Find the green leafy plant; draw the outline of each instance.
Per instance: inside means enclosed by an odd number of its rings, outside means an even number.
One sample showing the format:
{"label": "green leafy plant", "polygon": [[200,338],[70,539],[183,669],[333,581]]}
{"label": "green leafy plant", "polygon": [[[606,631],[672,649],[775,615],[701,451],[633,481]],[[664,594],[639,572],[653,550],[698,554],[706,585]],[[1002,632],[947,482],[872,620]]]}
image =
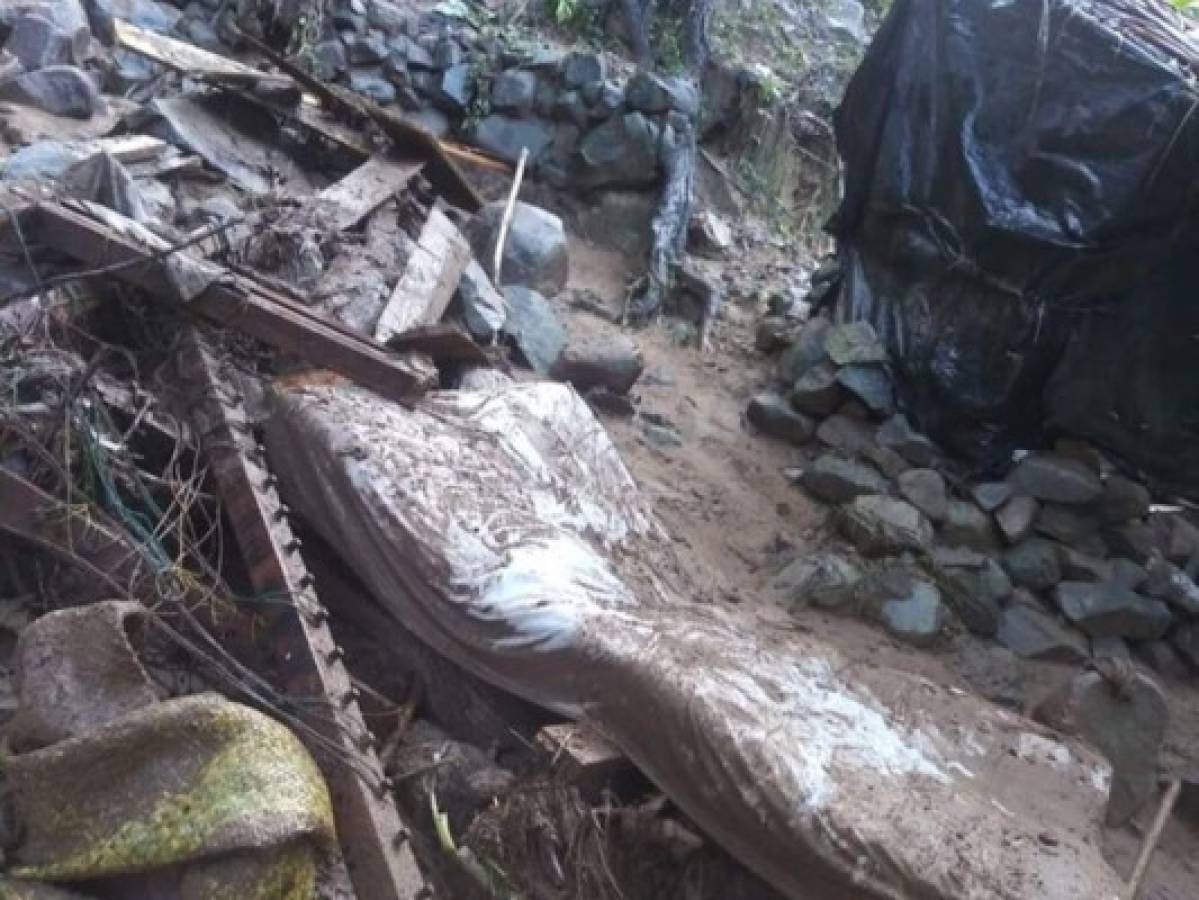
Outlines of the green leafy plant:
{"label": "green leafy plant", "polygon": [[580,6],[580,0],[546,0],[550,12],[558,26],[566,26],[574,23],[579,14]]}

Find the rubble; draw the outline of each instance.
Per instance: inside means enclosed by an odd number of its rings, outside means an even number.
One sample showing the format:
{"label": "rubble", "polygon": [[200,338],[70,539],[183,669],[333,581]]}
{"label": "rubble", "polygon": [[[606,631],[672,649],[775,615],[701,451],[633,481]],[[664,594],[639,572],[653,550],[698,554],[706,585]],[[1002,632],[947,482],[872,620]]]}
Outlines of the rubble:
{"label": "rubble", "polygon": [[812,438],[815,428],[814,423],[807,417],[793,409],[786,399],[776,394],[759,394],[751,399],[746,412],[747,419],[756,428],[762,432],[797,445],[806,443]]}

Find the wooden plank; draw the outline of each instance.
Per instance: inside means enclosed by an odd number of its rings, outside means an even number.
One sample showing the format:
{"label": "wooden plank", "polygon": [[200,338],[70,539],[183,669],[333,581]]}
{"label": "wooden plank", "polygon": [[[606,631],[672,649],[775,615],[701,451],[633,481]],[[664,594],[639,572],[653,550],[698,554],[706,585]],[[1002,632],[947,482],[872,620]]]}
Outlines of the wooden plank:
{"label": "wooden plank", "polygon": [[472,340],[461,328],[451,324],[438,323],[432,325],[418,326],[407,330],[389,340],[386,345],[393,350],[428,354],[435,362],[457,362],[491,366],[492,361],[485,350]]}
{"label": "wooden plank", "polygon": [[415,900],[424,891],[424,882],[375,749],[374,739],[366,725],[349,675],[328,624],[328,615],[320,601],[268,469],[264,452],[256,443],[241,400],[229,387],[233,380],[221,368],[195,328],[187,328],[179,359],[181,381],[195,387],[195,430],[204,436],[204,448],[254,590],[274,599],[266,613],[274,619],[267,624],[282,688],[289,696],[306,698],[304,719],[323,740],[308,742],[331,788],[338,836],[356,896],[361,900]]}
{"label": "wooden plank", "polygon": [[630,760],[616,747],[592,729],[581,723],[570,722],[544,726],[536,735],[535,744],[546,755],[557,772],[571,782],[595,787],[612,777],[631,771],[635,768]]}
{"label": "wooden plank", "polygon": [[[407,403],[427,390],[436,382],[436,371],[396,356],[379,344],[279,294],[269,293],[246,279],[229,272],[188,303],[188,308],[217,324],[236,330],[295,355],[316,366],[331,369],[389,399]],[[151,297],[174,303],[177,292],[165,260],[170,255],[160,247],[150,250],[128,237],[59,203],[44,201],[37,204],[32,218],[34,234],[44,243],[95,268],[104,268],[106,277],[114,277],[145,290]]]}
{"label": "wooden plank", "polygon": [[382,152],[374,156],[337,182],[320,192],[319,199],[332,210],[330,224],[339,231],[351,228],[394,196],[423,168],[423,161],[394,158]]}
{"label": "wooden plank", "polygon": [[402,275],[380,317],[375,330],[375,338],[381,343],[387,343],[410,328],[433,324],[439,320],[449,305],[463,272],[471,258],[470,246],[454,224],[444,213],[434,207],[423,226],[417,243]]}
{"label": "wooden plank", "polygon": [[138,54],[197,80],[244,85],[277,90],[298,89],[293,79],[285,75],[263,72],[239,62],[166,35],[146,30],[127,21],[114,18],[113,25],[116,44],[120,47]]}

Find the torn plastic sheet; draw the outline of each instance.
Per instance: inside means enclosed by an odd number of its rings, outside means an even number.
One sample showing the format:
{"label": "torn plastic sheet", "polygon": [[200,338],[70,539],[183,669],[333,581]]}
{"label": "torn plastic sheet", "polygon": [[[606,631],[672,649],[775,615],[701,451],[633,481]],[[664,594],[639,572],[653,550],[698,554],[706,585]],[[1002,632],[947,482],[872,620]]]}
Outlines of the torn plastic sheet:
{"label": "torn plastic sheet", "polygon": [[342,554],[383,605],[423,641],[468,670],[529,700],[588,722],[610,738],[694,820],[749,868],[791,897],[854,898],[1116,898],[1121,884],[1099,853],[1097,838],[1109,770],[1096,756],[980,699],[910,675],[843,660],[835,651],[768,614],[695,602],[684,570],[601,425],[570,387],[547,383],[431,395],[408,411],[355,388],[315,387],[281,395],[267,427],[268,450],[286,500]]}
{"label": "torn plastic sheet", "polygon": [[[1189,68],[1199,51],[1166,3],[1127,4],[1101,0],[896,0],[849,86],[836,118],[838,148],[845,163],[845,197],[833,224],[844,276],[838,311],[847,318],[871,320],[890,348],[910,413],[945,446],[998,466],[1009,461],[1013,447],[1033,445],[1057,429],[1083,437],[1120,454],[1164,483],[1199,494],[1199,369],[1193,365],[1199,310],[1192,288],[1199,278],[1199,226],[1194,175],[1199,167],[1199,92]],[[1191,48],[1189,60],[1163,48]]]}

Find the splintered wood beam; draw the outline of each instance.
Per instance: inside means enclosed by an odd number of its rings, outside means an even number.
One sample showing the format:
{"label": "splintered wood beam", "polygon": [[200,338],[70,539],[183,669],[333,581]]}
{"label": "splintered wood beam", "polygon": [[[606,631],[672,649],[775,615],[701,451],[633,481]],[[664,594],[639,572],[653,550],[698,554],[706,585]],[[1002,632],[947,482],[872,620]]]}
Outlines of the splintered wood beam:
{"label": "splintered wood beam", "polygon": [[434,207],[423,226],[418,240],[401,276],[379,318],[375,331],[375,339],[385,344],[413,327],[435,324],[442,317],[452,298],[463,272],[471,258],[470,246],[454,224],[444,213]]}
{"label": "splintered wood beam", "polygon": [[260,644],[270,644],[275,679],[288,696],[303,698],[300,715],[323,740],[307,739],[331,789],[338,836],[356,896],[361,900],[413,900],[423,894],[424,882],[376,752],[374,737],[366,726],[349,673],[328,624],[328,614],[320,600],[268,468],[264,451],[257,443],[231,373],[224,371],[196,328],[188,326],[178,358],[181,382],[194,392],[188,405],[195,411],[194,431],[203,436],[204,449],[253,590],[273,600],[263,608],[268,619]]}
{"label": "splintered wood beam", "polygon": [[331,211],[330,225],[340,231],[352,228],[402,190],[423,167],[424,163],[419,160],[395,158],[386,154],[378,154],[356,168],[345,177],[320,192],[319,201]]}
{"label": "splintered wood beam", "polygon": [[[315,366],[326,368],[397,402],[409,402],[436,384],[436,370],[400,357],[374,341],[282,295],[266,291],[246,278],[227,272],[183,306],[216,324],[234,330],[297,356]],[[34,235],[43,243],[113,277],[142,289],[149,295],[164,302],[175,303],[176,289],[166,263],[169,246],[147,248],[125,233],[53,201],[38,202],[32,211]],[[116,216],[109,211],[104,216],[110,221]],[[175,252],[200,263],[181,250]]]}

